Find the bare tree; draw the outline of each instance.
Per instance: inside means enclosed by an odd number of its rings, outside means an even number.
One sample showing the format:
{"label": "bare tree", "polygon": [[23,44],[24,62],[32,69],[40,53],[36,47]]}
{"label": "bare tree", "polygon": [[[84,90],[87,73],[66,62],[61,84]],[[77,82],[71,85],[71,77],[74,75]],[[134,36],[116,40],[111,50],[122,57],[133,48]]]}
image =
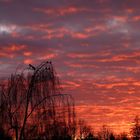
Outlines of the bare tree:
{"label": "bare tree", "polygon": [[116,140],[129,140],[128,135],[126,132],[123,132],[119,134],[116,138]]}
{"label": "bare tree", "polygon": [[[0,122],[4,129],[10,134],[16,138],[16,140],[22,140],[40,137],[43,139],[50,139],[54,135],[62,135],[61,133],[67,132],[67,134],[74,136],[75,132],[75,118],[74,103],[73,98],[69,95],[65,94],[61,94],[61,89],[59,85],[59,81],[54,70],[52,63],[47,61],[43,63],[36,67],[30,64],[28,70],[24,71],[19,74],[16,73],[9,78],[1,87],[0,96]],[[58,125],[61,126],[61,131],[63,127],[63,132],[60,133],[60,129],[58,129]],[[53,127],[53,131],[51,131],[52,129]]]}
{"label": "bare tree", "polygon": [[77,127],[79,128],[77,128],[79,135],[80,140],[81,140],[85,139],[93,134],[93,132],[90,126],[88,126],[84,120],[80,119],[78,122],[78,126]]}
{"label": "bare tree", "polygon": [[115,139],[113,132],[109,129],[107,125],[103,125],[99,133],[98,134],[99,139],[104,140],[111,140]]}
{"label": "bare tree", "polygon": [[134,120],[134,124],[132,128],[131,129],[132,138],[135,140],[139,140],[140,138],[140,120],[139,116],[136,116]]}

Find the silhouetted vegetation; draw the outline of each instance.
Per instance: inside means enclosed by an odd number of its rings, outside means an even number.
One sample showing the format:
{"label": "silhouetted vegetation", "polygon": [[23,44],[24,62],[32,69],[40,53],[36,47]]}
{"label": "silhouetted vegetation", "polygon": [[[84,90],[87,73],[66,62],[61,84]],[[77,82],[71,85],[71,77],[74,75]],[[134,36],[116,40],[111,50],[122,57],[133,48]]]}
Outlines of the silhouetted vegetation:
{"label": "silhouetted vegetation", "polygon": [[12,137],[8,136],[5,132],[3,128],[0,127],[0,140],[12,140]]}
{"label": "silhouetted vegetation", "polygon": [[72,96],[68,95],[61,94],[61,89],[59,85],[59,81],[57,77],[51,62],[45,62],[36,67],[29,65],[28,69],[21,73],[16,73],[13,75],[6,81],[1,84],[0,99],[0,125],[6,132],[17,140],[36,139],[63,139],[60,137],[69,137],[73,138],[75,135],[75,119],[74,102]]}
{"label": "silhouetted vegetation", "polygon": [[99,131],[95,133],[91,127],[83,120],[79,120],[77,121],[75,113],[74,102],[73,98],[70,95],[61,93],[61,89],[58,78],[51,62],[44,62],[37,66],[36,67],[30,64],[29,67],[20,73],[16,72],[15,74],[12,74],[10,78],[0,83],[0,140],[10,140],[14,139],[19,140],[75,140],[73,139],[82,140],[129,140],[131,139],[136,140],[140,140],[140,120],[138,116],[134,119],[134,122],[130,132],[131,138],[127,133],[122,133],[119,135],[115,135],[111,129],[106,125],[102,126],[102,127]]}
{"label": "silhouetted vegetation", "polygon": [[133,140],[139,140],[140,138],[140,120],[139,116],[136,116],[133,123],[134,123],[134,124],[131,130],[131,133]]}
{"label": "silhouetted vegetation", "polygon": [[88,126],[84,120],[79,120],[78,122],[77,129],[76,129],[78,134],[77,134],[80,139],[86,139],[93,138],[93,132],[90,126]]}

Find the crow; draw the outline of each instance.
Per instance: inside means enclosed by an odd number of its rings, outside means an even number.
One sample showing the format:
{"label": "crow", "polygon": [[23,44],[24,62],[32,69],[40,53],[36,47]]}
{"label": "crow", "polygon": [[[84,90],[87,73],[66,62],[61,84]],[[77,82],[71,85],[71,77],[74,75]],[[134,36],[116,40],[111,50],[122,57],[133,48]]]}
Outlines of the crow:
{"label": "crow", "polygon": [[29,64],[29,68],[30,66],[33,70],[37,70],[36,69],[33,65]]}

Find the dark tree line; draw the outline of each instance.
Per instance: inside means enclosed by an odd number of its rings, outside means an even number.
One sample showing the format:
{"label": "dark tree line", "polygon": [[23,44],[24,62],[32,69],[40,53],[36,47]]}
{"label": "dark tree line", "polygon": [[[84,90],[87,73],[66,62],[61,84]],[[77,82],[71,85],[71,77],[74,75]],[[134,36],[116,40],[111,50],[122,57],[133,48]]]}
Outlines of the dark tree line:
{"label": "dark tree line", "polygon": [[115,134],[109,127],[110,126],[104,125],[102,126],[99,131],[95,133],[91,128],[91,127],[86,124],[84,120],[80,120],[78,125],[80,126],[77,126],[77,130],[79,130],[78,135],[78,140],[140,140],[140,120],[139,116],[136,116],[134,119],[132,126],[129,133],[127,133],[123,132],[119,134]]}
{"label": "dark tree line", "polygon": [[47,61],[42,63],[36,67],[30,64],[29,67],[20,73],[16,72],[17,73],[11,75],[8,79],[0,83],[0,140],[13,140],[11,139],[20,140],[75,140],[73,139],[82,140],[127,140],[131,139],[136,140],[140,140],[140,120],[138,116],[134,119],[133,127],[130,132],[131,136],[130,138],[125,132],[119,135],[115,135],[111,129],[107,126],[103,126],[98,133],[95,133],[90,126],[86,124],[85,120],[80,120],[76,121],[76,118],[73,98],[70,95],[61,93],[61,89],[58,78],[54,69],[52,63]]}

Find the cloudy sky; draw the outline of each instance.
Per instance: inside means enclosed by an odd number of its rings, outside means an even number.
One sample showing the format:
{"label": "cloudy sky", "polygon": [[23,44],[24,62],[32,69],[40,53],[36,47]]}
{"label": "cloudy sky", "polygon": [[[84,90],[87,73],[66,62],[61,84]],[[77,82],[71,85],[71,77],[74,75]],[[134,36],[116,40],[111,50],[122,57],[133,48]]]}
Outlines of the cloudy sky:
{"label": "cloudy sky", "polygon": [[21,68],[27,67],[29,63],[36,65],[45,60],[52,60],[52,61],[61,81],[64,93],[68,93],[75,97],[77,114],[78,117],[84,119],[91,125],[96,128],[99,128],[102,124],[107,124],[116,131],[128,131],[135,115],[140,113],[140,30],[140,1],[138,0],[0,0],[0,77],[5,77],[11,73],[14,72],[17,66]]}

